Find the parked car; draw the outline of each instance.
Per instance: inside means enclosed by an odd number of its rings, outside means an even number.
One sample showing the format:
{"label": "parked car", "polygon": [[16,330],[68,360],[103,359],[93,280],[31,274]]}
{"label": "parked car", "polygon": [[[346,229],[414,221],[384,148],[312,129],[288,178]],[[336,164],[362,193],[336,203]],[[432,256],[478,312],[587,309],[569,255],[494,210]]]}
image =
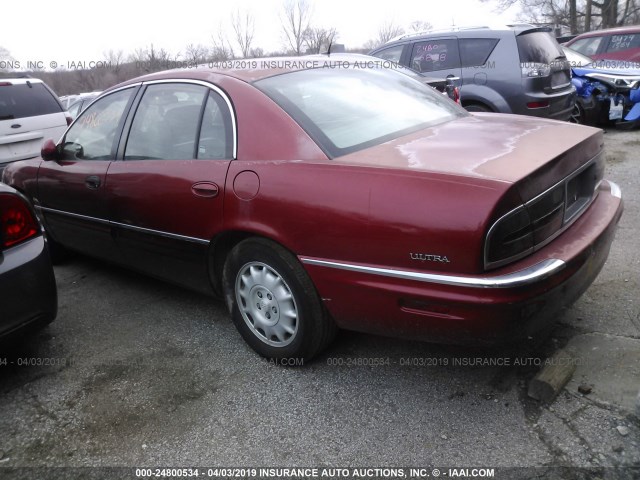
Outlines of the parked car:
{"label": "parked car", "polygon": [[12,188],[0,183],[0,303],[1,307],[0,324],[0,340],[6,341],[8,337],[23,333],[28,330],[48,324],[55,319],[57,312],[57,294],[54,274],[41,226],[34,212],[26,199]]}
{"label": "parked car", "polygon": [[550,33],[551,29],[526,25],[515,25],[501,29],[492,29],[487,27],[469,28],[404,35],[370,52],[374,56],[399,63],[427,76],[443,78],[451,76],[460,78],[460,101],[469,112],[493,112],[522,114],[562,120],[569,120],[574,105],[575,91],[570,80],[570,68],[559,45]]}
{"label": "parked car", "polygon": [[622,210],[620,188],[603,178],[602,130],[519,115],[470,114],[431,88],[391,68],[368,68],[302,58],[249,60],[246,69],[204,70],[171,70],[131,80],[105,92],[77,118],[59,143],[46,142],[40,159],[27,160],[7,166],[2,180],[24,190],[43,219],[54,243],[225,299],[242,337],[261,355],[278,358],[312,357],[331,341],[336,327],[423,340],[479,344],[514,341],[536,335],[591,284],[606,260]]}
{"label": "parked car", "polygon": [[576,51],[593,59],[607,59],[622,60],[628,62],[627,67],[636,68],[640,68],[640,25],[623,27],[594,31],[581,34],[566,43],[565,45]]}
{"label": "parked car", "polygon": [[59,139],[71,121],[65,114],[61,104],[51,89],[42,80],[31,78],[6,78],[0,80],[0,172],[10,162],[39,156],[43,140],[49,138]]}
{"label": "parked car", "polygon": [[323,62],[327,60],[337,65],[344,62],[353,64],[363,68],[369,68],[373,67],[380,68],[390,68],[398,71],[435,89],[455,102],[460,104],[460,91],[458,87],[459,78],[451,75],[447,77],[430,77],[418,74],[413,70],[395,62],[390,62],[374,56],[350,53],[331,54],[330,60],[325,54],[305,57],[310,58],[319,59]]}
{"label": "parked car", "polygon": [[80,95],[75,94],[73,95],[68,95],[60,96],[59,99],[64,109],[67,110],[69,106],[70,106],[76,101],[79,96]]}
{"label": "parked car", "polygon": [[74,119],[78,116],[80,112],[84,110],[94,99],[98,97],[101,92],[93,92],[95,93],[85,94],[79,95],[71,105],[67,109],[68,114]]}
{"label": "parked car", "polygon": [[95,99],[102,91],[94,91],[92,92],[86,92],[75,94],[60,96],[59,99],[63,106],[65,110],[69,110],[73,104],[85,98]]}
{"label": "parked car", "polygon": [[572,81],[577,91],[577,98],[575,110],[571,120],[577,123],[589,123],[598,124],[613,123],[620,128],[632,128],[640,124],[640,68],[634,70],[625,66],[624,62],[604,60],[594,61],[590,58],[573,51],[567,47],[563,47],[567,58],[572,64]]}

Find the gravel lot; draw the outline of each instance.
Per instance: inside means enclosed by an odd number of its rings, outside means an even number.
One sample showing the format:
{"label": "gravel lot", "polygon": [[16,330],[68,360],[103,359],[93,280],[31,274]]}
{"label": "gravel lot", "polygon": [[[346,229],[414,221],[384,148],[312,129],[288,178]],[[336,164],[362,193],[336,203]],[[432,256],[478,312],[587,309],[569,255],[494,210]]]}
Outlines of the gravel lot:
{"label": "gravel lot", "polygon": [[[534,365],[496,367],[454,365],[456,358],[489,358],[487,352],[404,341],[343,332],[329,350],[311,364],[298,368],[275,365],[258,357],[244,343],[231,324],[223,303],[80,256],[56,268],[60,305],[58,319],[44,331],[0,353],[10,364],[0,368],[0,476],[20,473],[6,467],[101,466],[157,467],[224,466],[246,467],[339,466],[496,467],[528,467],[522,475],[549,474],[541,478],[592,478],[578,468],[605,467],[599,478],[640,478],[640,455],[640,421],[626,410],[565,391],[549,406],[527,398],[526,385],[539,369]],[[553,338],[527,357],[541,358],[579,333],[598,332],[635,339],[640,339],[640,302],[639,297],[640,233],[640,132],[607,132],[607,176],[622,187],[625,210],[608,263],[590,290],[558,322]],[[36,366],[18,365],[26,358],[38,358],[49,364]],[[491,352],[492,358],[504,358],[504,352]],[[562,466],[568,470],[549,470],[541,468]]]}

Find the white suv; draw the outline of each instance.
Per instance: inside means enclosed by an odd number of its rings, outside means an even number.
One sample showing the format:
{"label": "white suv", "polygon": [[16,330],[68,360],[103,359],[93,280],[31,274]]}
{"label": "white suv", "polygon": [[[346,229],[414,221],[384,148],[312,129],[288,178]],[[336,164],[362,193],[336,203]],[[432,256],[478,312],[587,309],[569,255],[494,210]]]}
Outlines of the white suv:
{"label": "white suv", "polygon": [[43,141],[50,138],[57,140],[62,136],[71,120],[64,110],[57,97],[49,87],[39,79],[29,78],[0,78],[0,172],[11,162],[39,156]]}

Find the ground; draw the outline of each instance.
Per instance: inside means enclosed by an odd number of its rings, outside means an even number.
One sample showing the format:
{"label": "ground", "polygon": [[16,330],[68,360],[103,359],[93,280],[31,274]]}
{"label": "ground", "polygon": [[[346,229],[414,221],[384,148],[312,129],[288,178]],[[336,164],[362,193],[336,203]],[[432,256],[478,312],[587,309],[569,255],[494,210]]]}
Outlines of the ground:
{"label": "ground", "polygon": [[[0,368],[0,478],[36,478],[12,467],[159,466],[243,467],[344,466],[493,467],[506,478],[640,478],[640,425],[632,397],[640,390],[640,301],[639,297],[640,245],[640,133],[611,131],[606,133],[607,177],[621,185],[626,208],[607,265],[585,295],[559,319],[551,339],[535,351],[520,353],[526,364],[516,365],[506,354],[442,346],[343,332],[324,354],[304,367],[279,366],[258,357],[241,341],[222,302],[79,256],[56,268],[60,305],[58,319],[45,330],[0,352],[9,364]],[[550,405],[527,397],[527,384],[539,370],[538,363],[558,347],[573,348],[581,362],[571,382]],[[481,365],[489,359],[504,365]],[[45,365],[23,365],[34,360]],[[136,478],[129,470],[124,477]]]}

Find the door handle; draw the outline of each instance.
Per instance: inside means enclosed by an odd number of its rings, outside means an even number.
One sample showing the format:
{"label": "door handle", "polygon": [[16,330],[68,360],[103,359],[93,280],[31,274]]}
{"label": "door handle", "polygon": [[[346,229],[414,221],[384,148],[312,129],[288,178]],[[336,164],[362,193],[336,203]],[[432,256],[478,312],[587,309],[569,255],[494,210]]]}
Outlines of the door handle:
{"label": "door handle", "polygon": [[191,190],[194,195],[207,198],[211,198],[216,197],[219,193],[219,186],[212,182],[198,182],[192,185]]}
{"label": "door handle", "polygon": [[101,183],[100,177],[95,175],[91,175],[91,176],[86,177],[85,182],[86,186],[90,189],[98,189]]}

